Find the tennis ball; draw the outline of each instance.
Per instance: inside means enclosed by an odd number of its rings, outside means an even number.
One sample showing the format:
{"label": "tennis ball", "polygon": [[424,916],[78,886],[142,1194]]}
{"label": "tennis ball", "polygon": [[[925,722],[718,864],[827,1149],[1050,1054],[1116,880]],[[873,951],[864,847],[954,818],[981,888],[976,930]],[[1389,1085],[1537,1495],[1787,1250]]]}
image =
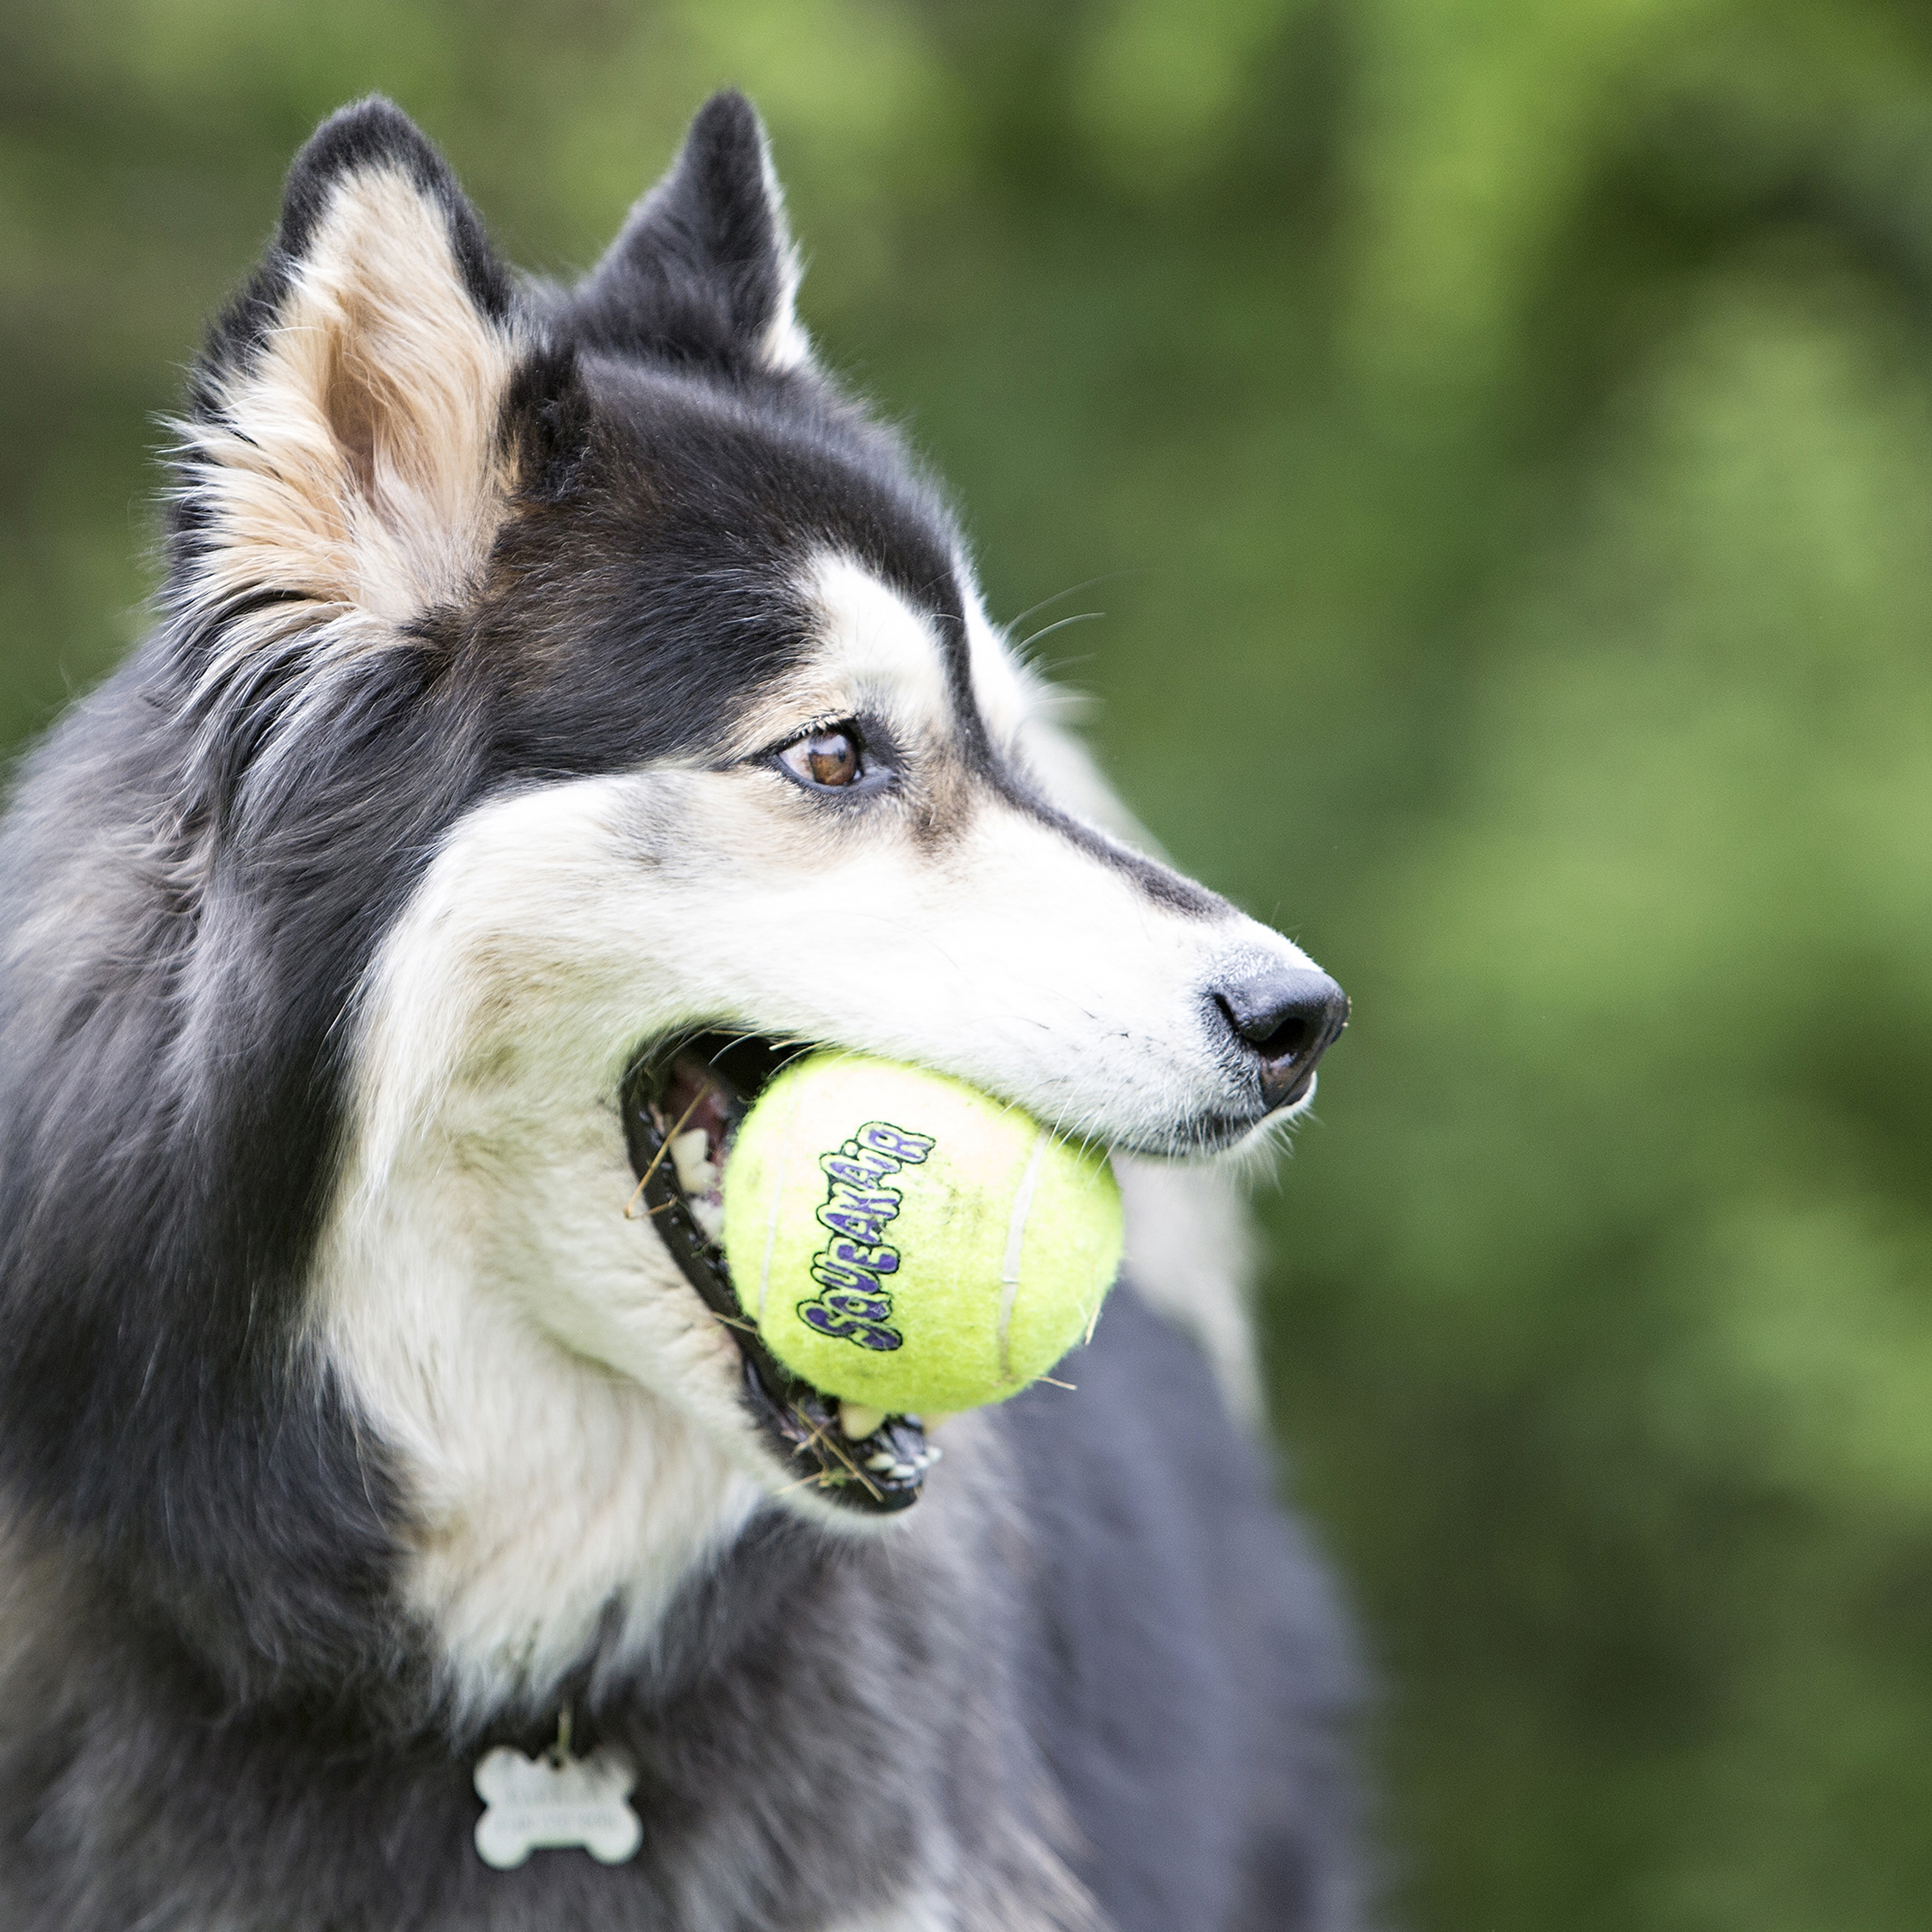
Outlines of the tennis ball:
{"label": "tennis ball", "polygon": [[1037,1378],[1090,1330],[1121,1258],[1122,1219],[1118,1191],[1105,1151],[1077,1148],[1022,1113],[953,1078],[868,1056],[826,1051],[795,1062],[772,1081],[739,1126],[723,1178],[724,1252],[740,1304],[777,1360],[824,1394],[896,1413],[949,1412],[1005,1400]]}

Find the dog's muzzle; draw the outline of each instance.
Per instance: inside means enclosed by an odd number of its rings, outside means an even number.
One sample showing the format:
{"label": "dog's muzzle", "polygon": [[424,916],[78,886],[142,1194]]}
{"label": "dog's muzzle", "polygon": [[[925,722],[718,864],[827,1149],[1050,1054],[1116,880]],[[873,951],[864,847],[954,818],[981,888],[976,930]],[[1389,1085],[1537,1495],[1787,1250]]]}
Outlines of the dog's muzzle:
{"label": "dog's muzzle", "polygon": [[[715,1029],[682,1035],[640,1050],[626,1074],[620,1096],[624,1132],[643,1208],[688,1282],[737,1344],[744,1366],[746,1401],[770,1447],[798,1478],[837,1504],[868,1514],[896,1514],[917,1500],[926,1475],[939,1455],[920,1417],[860,1413],[800,1378],[773,1357],[741,1308],[722,1250],[722,1178],[740,1121],[778,1071],[811,1046]],[[1346,1024],[1349,1003],[1336,982],[1317,970],[1274,967],[1229,980],[1210,992],[1211,1022],[1222,1030],[1224,1051],[1251,1080],[1252,1113],[1225,1124],[1232,1135],[1306,1097],[1317,1063]]]}

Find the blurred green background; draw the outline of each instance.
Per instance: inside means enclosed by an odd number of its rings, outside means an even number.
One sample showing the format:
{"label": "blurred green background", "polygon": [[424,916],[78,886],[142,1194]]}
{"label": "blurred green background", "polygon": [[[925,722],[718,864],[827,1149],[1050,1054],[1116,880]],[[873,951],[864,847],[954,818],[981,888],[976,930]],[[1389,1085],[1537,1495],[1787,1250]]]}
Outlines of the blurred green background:
{"label": "blurred green background", "polygon": [[1022,626],[1101,610],[1036,646],[1096,699],[1092,728],[1118,784],[1186,866],[1296,934],[1353,992],[1358,1015],[1266,1211],[1274,1241],[1264,1313],[1292,1485],[1346,1571],[1385,1685],[1375,1727],[1395,1918],[1430,1932],[1817,1932],[1932,1922],[1932,16],[1884,0],[1096,0],[1083,6],[874,0],[46,0],[0,8],[0,736],[17,740],[109,664],[139,629],[158,480],[147,452],[202,322],[268,232],[286,160],[319,116],[372,86],[392,92],[447,148],[512,256],[549,271],[587,265],[713,84],[736,80],[762,105],[811,261],[803,308],[829,360],[905,421],[965,504],[997,614],[1100,578]]}

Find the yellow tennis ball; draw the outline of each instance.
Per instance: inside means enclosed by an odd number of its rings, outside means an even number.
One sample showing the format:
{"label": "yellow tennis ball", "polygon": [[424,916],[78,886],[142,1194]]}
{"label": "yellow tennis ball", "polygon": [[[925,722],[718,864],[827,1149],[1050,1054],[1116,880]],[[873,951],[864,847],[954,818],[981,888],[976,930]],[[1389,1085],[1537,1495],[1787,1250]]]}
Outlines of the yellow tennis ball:
{"label": "yellow tennis ball", "polygon": [[1121,1258],[1123,1222],[1118,1191],[1105,1150],[1076,1147],[1029,1117],[950,1077],[863,1055],[824,1051],[792,1064],[772,1082],[739,1126],[723,1176],[724,1252],[740,1304],[778,1360],[824,1394],[895,1413],[949,1412],[1005,1400],[1049,1370],[1090,1330]]}

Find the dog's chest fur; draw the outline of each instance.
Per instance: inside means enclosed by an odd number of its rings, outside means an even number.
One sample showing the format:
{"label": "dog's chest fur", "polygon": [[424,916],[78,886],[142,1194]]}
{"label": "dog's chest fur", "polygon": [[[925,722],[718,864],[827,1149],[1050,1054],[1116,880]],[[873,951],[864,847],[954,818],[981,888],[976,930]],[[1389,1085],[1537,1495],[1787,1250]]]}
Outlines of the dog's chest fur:
{"label": "dog's chest fur", "polygon": [[[1172,1924],[1347,1924],[1355,1899],[1342,1726],[1352,1691],[1324,1585],[1270,1510],[1252,1454],[1223,1420],[1200,1357],[1124,1290],[1082,1369],[1085,1386],[1115,1406],[1101,1460],[1076,1454],[1066,1398],[1046,1390],[955,1432],[949,1483],[910,1536],[892,1544],[836,1542],[771,1513],[678,1602],[649,1661],[608,1672],[595,1654],[568,1685],[580,1748],[621,1744],[639,1767],[640,1854],[608,1869],[578,1851],[539,1852],[516,1871],[491,1870],[474,1853],[473,1763],[494,1742],[537,1751],[555,1726],[550,1711],[510,1726],[452,1726],[418,1657],[370,1658],[354,1699],[231,1708],[202,1670],[87,1577],[15,1543],[0,1702],[0,1923],[106,1932],[136,1924],[213,1932],[323,1932],[323,1928],[757,1928],[814,1932]],[[1022,1466],[1062,1471],[1051,1508],[1025,1502]],[[1160,1437],[1174,1426],[1189,1435],[1179,1456]]]}
{"label": "dog's chest fur", "polygon": [[578,1851],[540,1852],[518,1870],[491,1870],[473,1852],[472,1765],[491,1742],[538,1748],[545,1724],[452,1732],[404,1677],[352,1712],[269,1706],[231,1714],[192,1667],[70,1576],[57,1616],[44,1571],[13,1605],[0,1768],[11,1822],[0,1884],[8,1925],[460,1928],[708,1926],[832,1928],[854,1922],[916,1924],[932,1899],[947,1901],[943,1924],[1078,1923],[1078,1896],[1049,1840],[1065,1838],[1058,1800],[1026,1738],[1014,1659],[1030,1612],[1015,1573],[1015,1533],[988,1517],[989,1497],[954,1491],[908,1547],[832,1544],[769,1517],[679,1606],[648,1669],[604,1683],[593,1660],[570,1685],[579,1748],[620,1744],[636,1762],[645,1844],[635,1859],[608,1870]]}

